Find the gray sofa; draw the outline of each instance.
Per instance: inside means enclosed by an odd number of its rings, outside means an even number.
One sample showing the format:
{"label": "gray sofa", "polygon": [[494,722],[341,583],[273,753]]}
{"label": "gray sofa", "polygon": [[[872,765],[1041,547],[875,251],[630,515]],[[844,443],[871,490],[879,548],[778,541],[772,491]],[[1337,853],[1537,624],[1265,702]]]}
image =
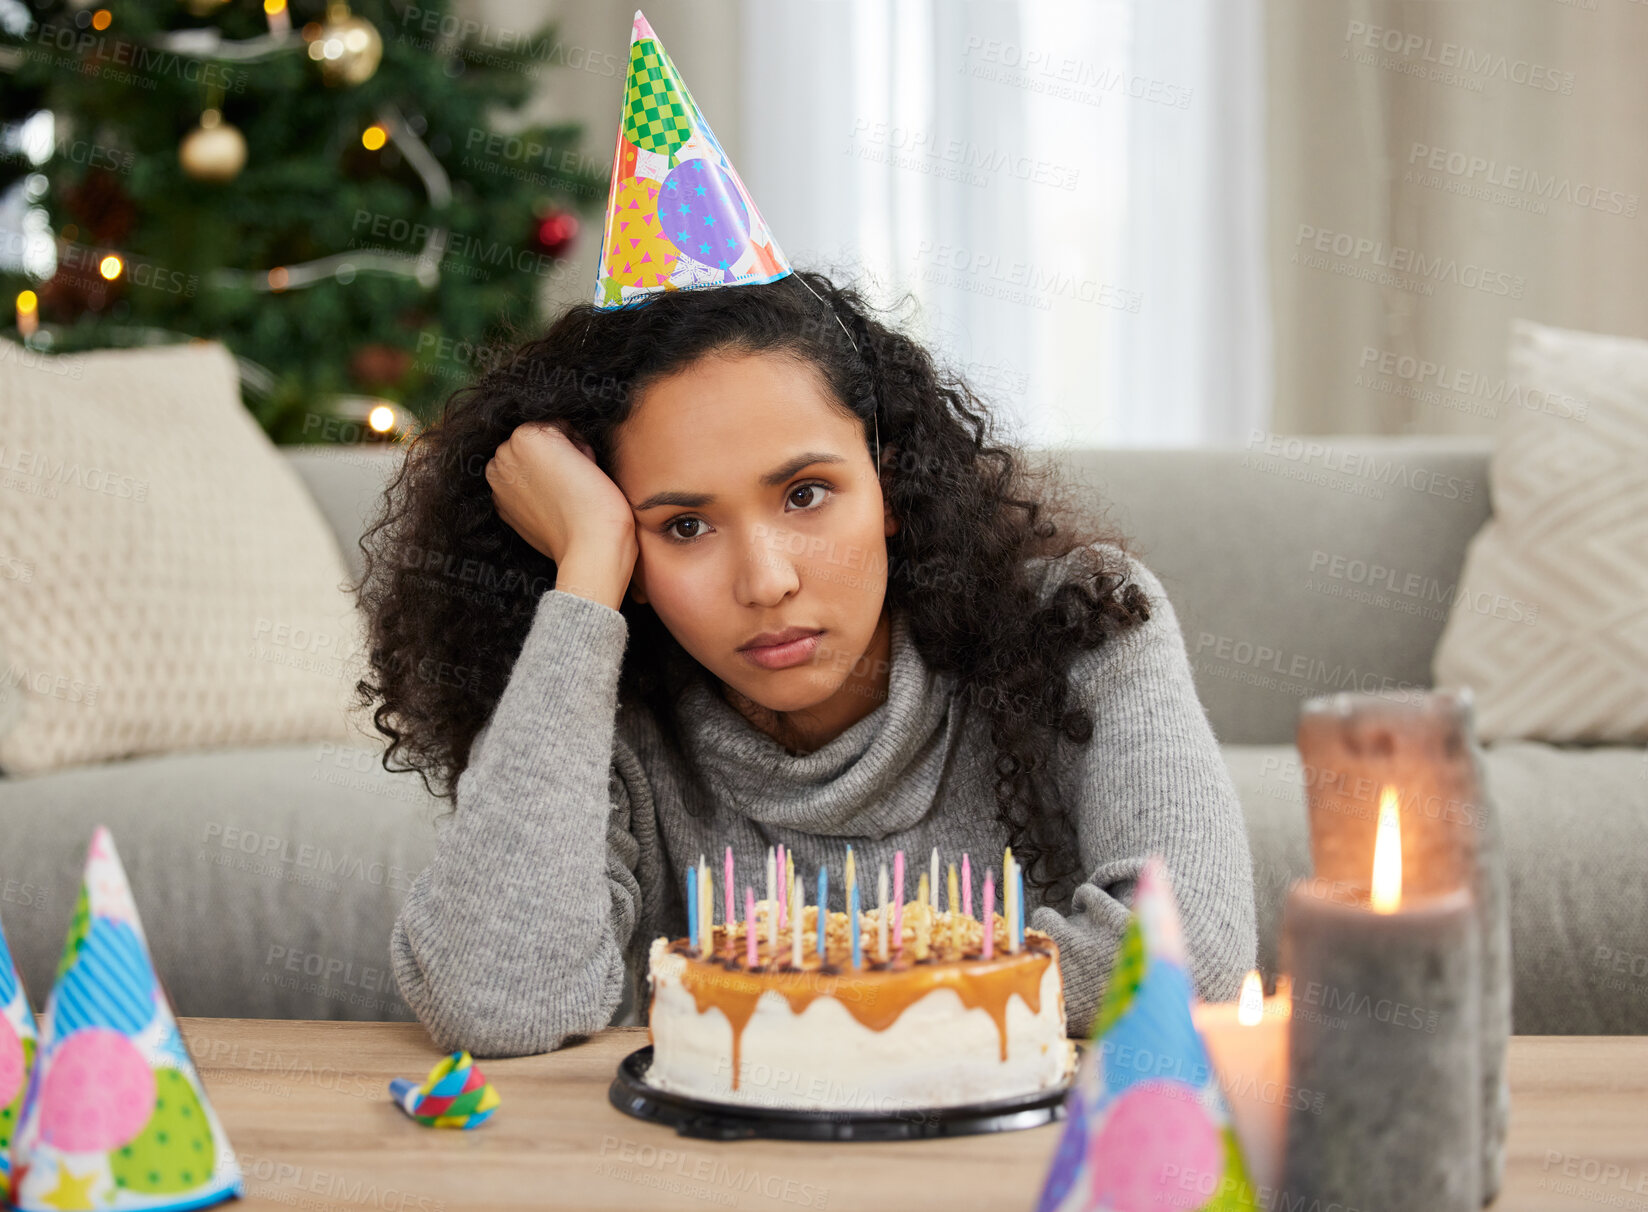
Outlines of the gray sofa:
{"label": "gray sofa", "polygon": [[[1060,455],[1134,542],[1135,550],[1161,578],[1177,609],[1203,700],[1240,791],[1253,848],[1262,968],[1274,972],[1284,891],[1309,870],[1302,787],[1292,741],[1299,702],[1310,694],[1429,683],[1430,661],[1468,542],[1489,515],[1486,441],[1442,439],[1306,439],[1294,444],[1266,437],[1234,449],[1081,451]],[[85,845],[95,824],[110,825],[131,877],[156,964],[181,1015],[410,1020],[387,966],[387,939],[405,887],[432,855],[435,803],[415,776],[384,774],[375,751],[309,744],[187,752],[0,780],[0,916],[37,1005],[43,1001],[69,921]],[[1514,1028],[1519,1033],[1645,1033],[1648,1022],[1648,756],[1641,747],[1559,748],[1530,742],[1489,746],[1486,772],[1506,825],[1513,914]],[[356,540],[391,465],[386,452],[297,449],[285,452],[319,501],[354,570],[360,565]]]}

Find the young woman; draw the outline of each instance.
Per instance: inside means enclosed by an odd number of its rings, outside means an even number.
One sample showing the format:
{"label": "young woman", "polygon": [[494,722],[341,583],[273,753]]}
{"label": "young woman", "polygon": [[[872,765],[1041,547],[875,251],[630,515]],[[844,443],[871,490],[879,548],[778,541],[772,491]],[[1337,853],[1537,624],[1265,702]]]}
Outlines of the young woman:
{"label": "young woman", "polygon": [[862,874],[906,851],[913,883],[936,845],[945,864],[969,853],[977,885],[1010,843],[1025,875],[1026,922],[1058,941],[1070,1033],[1087,1034],[1128,918],[1133,883],[1150,853],[1163,855],[1179,902],[1197,990],[1206,999],[1233,999],[1257,947],[1249,851],[1238,799],[1198,699],[1175,615],[1156,578],[1111,534],[1085,529],[1050,477],[992,438],[988,411],[920,347],[874,317],[856,292],[799,270],[773,283],[669,292],[633,309],[576,307],[451,399],[443,417],[414,443],[368,538],[362,596],[370,614],[374,680],[359,684],[387,741],[386,769],[416,769],[456,810],[439,818],[437,857],[415,881],[392,933],[392,963],[402,992],[440,1048],[490,1057],[546,1052],[617,1021],[644,1021],[646,950],[655,935],[684,936],[687,867],[734,850],[736,883],[763,892],[767,847],[786,845],[809,892],[827,863],[831,909],[845,910],[842,865],[847,843]]}

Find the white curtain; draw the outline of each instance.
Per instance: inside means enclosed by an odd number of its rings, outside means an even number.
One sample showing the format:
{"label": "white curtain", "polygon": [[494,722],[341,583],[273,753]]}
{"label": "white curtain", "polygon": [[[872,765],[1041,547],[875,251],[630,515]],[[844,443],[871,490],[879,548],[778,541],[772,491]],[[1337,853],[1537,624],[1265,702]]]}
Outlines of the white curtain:
{"label": "white curtain", "polygon": [[1088,0],[1082,3],[958,3],[947,0],[746,0],[742,14],[741,174],[792,264],[858,277],[882,304],[910,294],[918,306],[899,314],[994,405],[1014,438],[1037,445],[1189,445],[1240,441],[1270,421],[1271,353],[1264,239],[1264,106],[1260,0]]}

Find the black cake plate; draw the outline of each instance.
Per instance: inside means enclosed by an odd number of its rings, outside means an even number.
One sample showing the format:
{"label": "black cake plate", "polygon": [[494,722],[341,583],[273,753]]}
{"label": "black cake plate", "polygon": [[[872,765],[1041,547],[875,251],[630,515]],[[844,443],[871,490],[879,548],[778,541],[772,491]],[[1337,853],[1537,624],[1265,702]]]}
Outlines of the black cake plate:
{"label": "black cake plate", "polygon": [[[1064,1100],[1070,1084],[1069,1079],[1054,1090],[1020,1098],[977,1104],[927,1109],[904,1109],[888,1113],[868,1111],[815,1111],[744,1106],[697,1099],[654,1088],[644,1081],[654,1052],[650,1044],[624,1057],[609,1088],[609,1100],[617,1109],[636,1118],[673,1128],[678,1135],[709,1140],[732,1140],[756,1138],[821,1141],[877,1141],[923,1139],[1012,1131],[1037,1127],[1065,1119]],[[1084,1045],[1076,1043],[1078,1065]]]}

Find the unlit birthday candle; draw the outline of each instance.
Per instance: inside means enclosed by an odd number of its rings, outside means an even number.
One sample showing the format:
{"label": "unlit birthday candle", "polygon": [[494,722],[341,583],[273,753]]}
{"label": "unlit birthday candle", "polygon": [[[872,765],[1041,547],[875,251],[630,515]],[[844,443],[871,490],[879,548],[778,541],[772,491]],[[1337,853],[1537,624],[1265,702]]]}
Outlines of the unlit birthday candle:
{"label": "unlit birthday candle", "polygon": [[777,945],[777,916],[776,897],[777,889],[775,856],[773,846],[768,846],[765,871],[766,879],[766,893],[765,900],[768,910],[768,941],[769,949],[775,949]]}
{"label": "unlit birthday candle", "polygon": [[748,969],[753,970],[757,967],[757,937],[753,888],[746,884],[746,961]]}
{"label": "unlit birthday candle", "polygon": [[803,949],[802,940],[803,928],[801,882],[794,874],[793,861],[788,864],[789,873],[789,926],[791,934],[791,963],[794,968],[801,969],[803,960]]}
{"label": "unlit birthday candle", "polygon": [[981,918],[983,925],[983,958],[988,959],[993,958],[993,949],[994,927],[993,923],[994,895],[993,872],[987,869],[982,895]]}
{"label": "unlit birthday candle", "polygon": [[1014,913],[1014,926],[1015,934],[1014,951],[1025,951],[1025,871],[1014,861],[1014,886],[1017,890],[1018,908]]}
{"label": "unlit birthday candle", "polygon": [[817,876],[817,913],[816,924],[817,952],[821,965],[827,963],[826,930],[827,908],[827,867],[821,863]]}
{"label": "unlit birthday candle", "polygon": [[785,928],[788,915],[787,911],[790,885],[786,865],[786,850],[780,843],[777,847],[776,878],[776,885],[779,891],[778,903],[776,907],[777,919],[777,928],[781,931]]}
{"label": "unlit birthday candle", "polygon": [[972,884],[969,853],[964,852],[962,866],[963,914],[968,918],[972,918]]}
{"label": "unlit birthday candle", "polygon": [[918,880],[917,902],[925,909],[929,908],[929,898],[930,892],[927,872],[922,872]]}
{"label": "unlit birthday candle", "polygon": [[[793,855],[787,847],[781,847],[782,860],[781,865],[781,879],[784,887],[787,891],[794,885],[796,877]],[[785,903],[781,911],[780,923],[781,927],[785,926],[788,920],[793,914],[793,909],[788,903],[789,898],[786,894]]]}
{"label": "unlit birthday candle", "polygon": [[888,872],[884,860],[880,865],[878,877],[878,902],[877,925],[878,960],[885,963],[888,958],[888,925],[889,903]]}
{"label": "unlit birthday candle", "polygon": [[1004,863],[1002,883],[1002,909],[1007,938],[1007,948],[1009,953],[1016,953],[1016,931],[1014,918],[1016,905],[1014,886],[1015,863],[1009,851]]}
{"label": "unlit birthday candle", "polygon": [[859,916],[860,910],[858,885],[855,878],[850,887],[849,930],[852,949],[851,961],[854,969],[861,967],[861,944],[859,924]]}
{"label": "unlit birthday candle", "polygon": [[892,930],[894,950],[901,950],[903,934],[902,926],[904,903],[904,872],[905,858],[902,849],[895,852],[893,885],[894,911]]}
{"label": "unlit birthday candle", "polygon": [[947,907],[950,914],[955,915],[959,910],[958,878],[955,863],[948,864],[947,879],[947,888],[948,898]]}
{"label": "unlit birthday candle", "polygon": [[849,895],[857,882],[855,861],[852,847],[850,843],[846,848],[846,858],[844,866],[844,889]]}
{"label": "unlit birthday candle", "polygon": [[728,845],[725,855],[725,911],[724,920],[726,925],[727,939],[729,952],[732,946],[732,925],[736,919],[734,883],[734,867],[732,849]]}
{"label": "unlit birthday candle", "polygon": [[687,872],[686,894],[689,924],[689,947],[695,951],[698,947],[698,901],[697,890],[698,884],[695,866],[688,865]]}
{"label": "unlit birthday candle", "polygon": [[935,846],[931,851],[929,865],[929,883],[930,897],[929,908],[936,912],[938,908],[937,901],[938,897],[940,864],[938,851]]}
{"label": "unlit birthday candle", "polygon": [[713,953],[713,880],[704,857],[701,853],[698,874],[699,920],[701,933],[700,942],[700,956],[707,961]]}

